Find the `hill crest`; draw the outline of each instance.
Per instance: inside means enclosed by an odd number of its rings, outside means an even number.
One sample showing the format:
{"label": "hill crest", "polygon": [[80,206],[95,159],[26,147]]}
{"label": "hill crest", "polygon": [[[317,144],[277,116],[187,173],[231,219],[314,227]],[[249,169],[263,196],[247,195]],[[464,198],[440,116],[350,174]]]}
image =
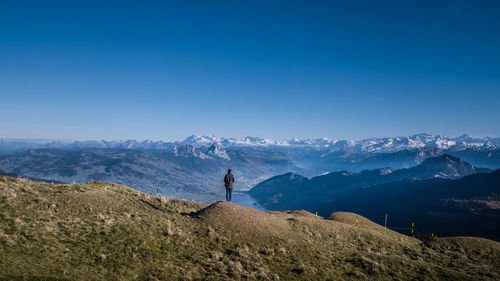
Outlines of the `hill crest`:
{"label": "hill crest", "polygon": [[[156,280],[232,280],[236,279],[273,280],[382,279],[408,279],[424,277],[430,279],[499,279],[500,244],[492,241],[472,238],[456,239],[441,238],[427,246],[418,240],[395,232],[365,227],[357,227],[348,222],[353,216],[344,216],[344,221],[326,220],[304,211],[276,212],[262,212],[234,204],[219,202],[209,205],[174,199],[158,198],[120,185],[100,182],[57,185],[5,177],[0,178],[0,247],[3,257],[0,261],[0,279],[11,279],[130,280],[144,279]],[[462,243],[467,244],[462,253]]]}

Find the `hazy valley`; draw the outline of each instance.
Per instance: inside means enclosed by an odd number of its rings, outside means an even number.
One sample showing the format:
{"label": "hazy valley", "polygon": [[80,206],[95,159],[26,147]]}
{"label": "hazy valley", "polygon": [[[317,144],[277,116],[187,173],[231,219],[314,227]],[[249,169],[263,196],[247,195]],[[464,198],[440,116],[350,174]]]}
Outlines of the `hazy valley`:
{"label": "hazy valley", "polygon": [[181,142],[165,141],[87,141],[67,142],[53,141],[45,143],[4,139],[0,141],[0,173],[37,179],[69,183],[81,183],[94,180],[109,181],[127,185],[154,195],[157,188],[164,196],[209,202],[222,198],[221,191],[223,187],[221,179],[228,167],[233,169],[237,179],[235,189],[248,190],[260,182],[276,175],[292,172],[308,177],[316,176],[332,172],[346,170],[357,172],[364,170],[389,167],[393,169],[409,168],[419,164],[426,159],[447,153],[458,157],[478,167],[493,169],[500,169],[500,140],[496,138],[475,139],[466,135],[454,138],[437,135],[421,134],[407,137],[369,139],[358,141],[349,141],[329,139],[273,141],[266,139],[248,137],[243,139],[221,138],[210,136],[192,136]]}

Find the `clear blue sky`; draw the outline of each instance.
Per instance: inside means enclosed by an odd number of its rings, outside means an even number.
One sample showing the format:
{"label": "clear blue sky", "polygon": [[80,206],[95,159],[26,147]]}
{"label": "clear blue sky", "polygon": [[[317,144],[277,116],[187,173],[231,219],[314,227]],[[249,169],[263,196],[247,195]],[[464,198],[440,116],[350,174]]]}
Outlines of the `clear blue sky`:
{"label": "clear blue sky", "polygon": [[182,139],[192,134],[212,134],[229,137],[258,136],[279,139],[293,137],[329,137],[356,139],[373,136],[394,136],[425,132],[455,135],[466,133],[476,136],[500,136],[500,1],[229,1],[225,2],[211,1],[10,1],[0,0],[0,137],[84,139]]}

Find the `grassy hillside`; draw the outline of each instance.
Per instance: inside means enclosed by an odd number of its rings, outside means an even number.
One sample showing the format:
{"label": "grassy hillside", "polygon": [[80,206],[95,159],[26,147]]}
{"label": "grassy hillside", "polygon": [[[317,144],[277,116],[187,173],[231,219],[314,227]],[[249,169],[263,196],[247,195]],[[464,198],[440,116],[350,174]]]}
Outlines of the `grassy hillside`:
{"label": "grassy hillside", "polygon": [[383,228],[360,216],[357,226],[354,213],[333,213],[330,219],[319,218],[305,211],[263,213],[247,207],[220,202],[210,205],[170,199],[159,199],[120,185],[100,182],[70,185],[54,185],[0,176],[0,280],[219,280],[223,279],[300,280],[408,279],[429,280],[496,280],[500,279],[500,244],[489,240],[474,238],[440,238],[425,245],[420,241]]}

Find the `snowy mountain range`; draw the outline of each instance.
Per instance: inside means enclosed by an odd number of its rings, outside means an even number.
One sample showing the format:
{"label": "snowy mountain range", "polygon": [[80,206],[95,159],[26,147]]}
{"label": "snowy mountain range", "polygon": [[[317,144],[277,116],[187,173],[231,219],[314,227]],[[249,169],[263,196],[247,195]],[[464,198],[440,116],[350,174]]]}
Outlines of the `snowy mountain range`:
{"label": "snowy mountain range", "polygon": [[28,148],[113,148],[126,149],[171,150],[177,147],[188,144],[194,147],[217,145],[218,150],[230,147],[239,146],[284,147],[302,147],[323,150],[327,153],[338,151],[348,151],[374,153],[384,153],[428,147],[434,147],[440,149],[459,151],[470,148],[484,150],[494,150],[500,148],[500,138],[485,137],[481,138],[475,138],[465,134],[458,137],[450,137],[442,135],[433,135],[424,133],[410,136],[372,138],[361,140],[344,140],[324,138],[312,139],[304,139],[274,140],[256,137],[234,138],[224,138],[211,135],[205,136],[193,135],[182,141],[156,140],[146,140],[142,141],[132,140],[90,140],[69,142],[55,141],[43,143],[39,141],[0,139],[0,152]]}
{"label": "snowy mountain range", "polygon": [[493,138],[489,137],[479,138],[475,138],[465,134],[461,136],[452,138],[442,135],[419,134],[415,135],[402,137],[392,137],[372,138],[356,141],[324,138],[314,139],[310,138],[304,140],[294,139],[275,141],[266,138],[250,137],[246,137],[242,139],[230,138],[222,138],[214,136],[198,136],[194,135],[187,138],[183,143],[189,143],[197,146],[218,143],[221,147],[240,146],[284,146],[313,147],[334,150],[345,150],[352,149],[356,151],[373,152],[389,152],[426,147],[435,147],[441,149],[450,149],[454,148],[459,149],[473,148],[488,149],[498,149],[500,146],[500,138]]}

